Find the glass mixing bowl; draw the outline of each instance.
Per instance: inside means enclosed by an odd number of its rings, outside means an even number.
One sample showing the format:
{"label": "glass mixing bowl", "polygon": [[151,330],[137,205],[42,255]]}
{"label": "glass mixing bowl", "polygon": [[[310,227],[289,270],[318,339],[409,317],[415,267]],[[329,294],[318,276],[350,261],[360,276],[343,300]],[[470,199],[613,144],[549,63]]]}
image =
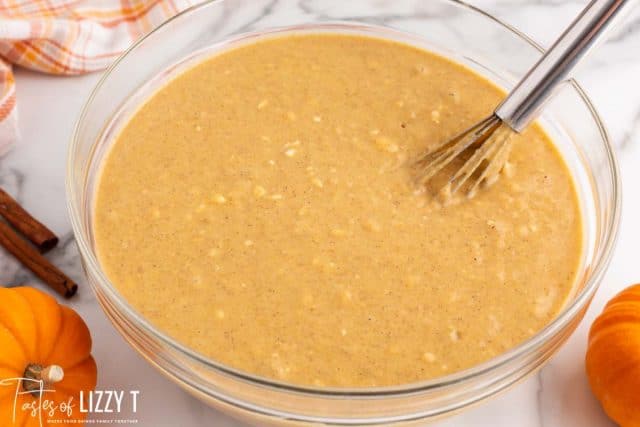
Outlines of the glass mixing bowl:
{"label": "glass mixing bowl", "polygon": [[508,90],[541,55],[541,49],[523,34],[483,12],[459,1],[371,0],[308,0],[297,2],[275,2],[264,0],[211,0],[179,14],[139,41],[113,64],[98,84],[85,105],[77,124],[69,152],[67,176],[67,199],[72,224],[89,282],[106,314],[129,343],[159,370],[191,393],[217,407],[260,424],[287,424],[362,425],[408,423],[450,414],[502,391],[532,373],[548,360],[573,331],[583,316],[609,262],[616,236],[620,209],[619,173],[611,145],[601,120],[579,85],[573,80],[548,104],[540,120],[557,144],[575,177],[584,214],[585,251],[576,289],[557,318],[533,337],[507,352],[473,368],[432,380],[393,387],[344,389],[301,387],[241,372],[200,355],[159,331],[127,303],[103,272],[96,257],[92,228],[93,201],[101,163],[116,131],[141,101],[162,84],[197,58],[228,46],[232,43],[292,29],[299,31],[337,31],[376,35],[405,41],[442,54],[466,65]]}

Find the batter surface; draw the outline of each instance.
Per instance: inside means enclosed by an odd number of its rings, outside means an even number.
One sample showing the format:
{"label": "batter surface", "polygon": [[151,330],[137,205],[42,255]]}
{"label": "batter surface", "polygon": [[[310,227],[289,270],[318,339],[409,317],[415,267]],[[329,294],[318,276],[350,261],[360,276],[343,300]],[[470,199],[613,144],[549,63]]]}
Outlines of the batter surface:
{"label": "batter surface", "polygon": [[172,337],[215,360],[249,372],[289,382],[322,386],[369,386],[396,385],[439,376],[478,364],[511,348],[538,331],[556,315],[574,285],[582,248],[581,214],[572,178],[560,155],[537,125],[515,138],[504,178],[468,202],[435,208],[426,195],[415,191],[408,162],[429,146],[450,137],[488,114],[504,94],[477,74],[442,57],[403,44],[353,35],[315,34],[267,39],[221,53],[187,70],[153,95],[122,130],[103,166],[95,208],[94,229],[100,264],[121,293],[143,316]]}

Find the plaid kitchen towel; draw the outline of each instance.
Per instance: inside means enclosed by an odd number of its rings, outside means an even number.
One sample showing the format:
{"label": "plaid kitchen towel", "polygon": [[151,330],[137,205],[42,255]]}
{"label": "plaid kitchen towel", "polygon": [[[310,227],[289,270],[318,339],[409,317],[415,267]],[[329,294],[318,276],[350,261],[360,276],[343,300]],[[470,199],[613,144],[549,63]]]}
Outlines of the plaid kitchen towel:
{"label": "plaid kitchen towel", "polygon": [[13,64],[46,73],[68,75],[87,73],[105,68],[137,39],[165,20],[198,0],[0,0],[0,155],[5,153],[17,139],[17,118],[15,82],[12,70]]}

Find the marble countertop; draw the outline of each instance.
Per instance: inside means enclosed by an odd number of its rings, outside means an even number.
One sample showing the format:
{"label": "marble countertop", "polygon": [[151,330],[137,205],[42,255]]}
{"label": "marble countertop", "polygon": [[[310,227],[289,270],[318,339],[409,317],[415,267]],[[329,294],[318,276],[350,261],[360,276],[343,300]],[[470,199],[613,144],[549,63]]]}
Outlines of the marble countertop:
{"label": "marble countertop", "polygon": [[[75,77],[51,77],[23,70],[16,70],[21,141],[10,154],[0,160],[0,185],[19,199],[24,206],[61,236],[61,244],[50,255],[54,262],[80,283],[80,293],[70,304],[87,320],[94,337],[94,352],[99,368],[99,389],[140,390],[137,414],[121,414],[117,417],[137,419],[140,426],[240,426],[244,425],[206,406],[185,393],[158,373],[129,347],[104,316],[83,276],[64,201],[64,178],[67,146],[78,112],[101,73]],[[615,142],[621,166],[624,189],[622,228],[613,261],[583,322],[567,343],[540,372],[502,395],[452,418],[433,424],[439,427],[489,425],[496,426],[543,427],[564,426],[599,427],[613,425],[607,419],[589,390],[582,362],[585,350],[588,325],[601,310],[606,300],[622,288],[640,280],[637,257],[640,252],[640,197],[635,187],[640,181],[640,55],[640,11],[638,7],[627,19],[625,26],[610,39],[578,74],[578,78],[604,119]],[[562,0],[476,0],[470,2],[491,12],[530,35],[544,45],[548,45],[586,2]],[[35,279],[14,260],[0,251],[0,283],[38,283]]]}

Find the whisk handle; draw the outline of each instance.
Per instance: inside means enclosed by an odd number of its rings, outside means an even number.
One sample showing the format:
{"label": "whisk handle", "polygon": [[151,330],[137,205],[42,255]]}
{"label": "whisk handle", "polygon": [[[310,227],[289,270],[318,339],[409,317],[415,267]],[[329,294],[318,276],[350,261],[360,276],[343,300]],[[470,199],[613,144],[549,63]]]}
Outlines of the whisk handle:
{"label": "whisk handle", "polygon": [[552,96],[560,85],[568,79],[568,75],[584,57],[603,37],[614,20],[626,6],[637,2],[634,0],[592,0],[572,23],[522,79],[497,108],[495,114],[511,127],[514,131],[520,132],[532,121],[537,117],[543,104]]}

